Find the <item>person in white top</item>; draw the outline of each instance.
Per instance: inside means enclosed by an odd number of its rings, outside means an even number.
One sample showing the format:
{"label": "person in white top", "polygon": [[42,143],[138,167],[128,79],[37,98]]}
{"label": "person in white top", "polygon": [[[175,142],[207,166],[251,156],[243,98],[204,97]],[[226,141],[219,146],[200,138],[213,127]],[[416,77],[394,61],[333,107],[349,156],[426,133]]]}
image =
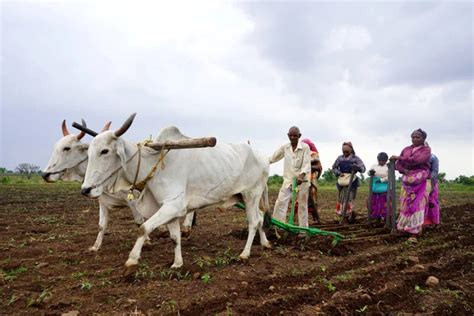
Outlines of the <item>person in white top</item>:
{"label": "person in white top", "polygon": [[308,195],[310,184],[311,166],[310,149],[308,145],[299,141],[301,134],[298,127],[293,126],[289,129],[288,136],[290,143],[282,146],[269,158],[269,163],[274,163],[284,158],[283,184],[281,188],[274,208],[273,218],[286,223],[286,216],[289,202],[291,198],[293,177],[296,177],[298,189],[298,224],[302,227],[308,227]]}
{"label": "person in white top", "polygon": [[371,218],[377,220],[384,221],[386,217],[387,207],[387,194],[386,196],[387,185],[383,185],[382,183],[386,183],[388,179],[388,166],[387,168],[388,155],[384,152],[382,152],[377,155],[378,164],[373,165],[369,171],[369,175],[374,175],[374,182],[372,186],[372,190],[371,203],[372,207],[371,214]]}
{"label": "person in white top", "polygon": [[380,152],[377,156],[378,163],[373,165],[372,166],[369,171],[370,174],[372,169],[374,172],[374,176],[380,178],[380,182],[387,182],[388,178],[388,165],[387,167],[388,155],[384,152]]}

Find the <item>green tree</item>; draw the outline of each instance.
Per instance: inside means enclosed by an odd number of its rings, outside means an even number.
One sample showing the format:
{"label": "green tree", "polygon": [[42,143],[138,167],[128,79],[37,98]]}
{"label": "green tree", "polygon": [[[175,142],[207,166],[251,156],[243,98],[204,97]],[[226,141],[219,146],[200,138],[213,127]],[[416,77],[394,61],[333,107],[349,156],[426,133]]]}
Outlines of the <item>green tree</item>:
{"label": "green tree", "polygon": [[324,180],[324,181],[332,183],[336,182],[336,177],[332,171],[333,170],[329,168],[323,172],[322,177]]}
{"label": "green tree", "polygon": [[439,174],[438,172],[437,178],[438,182],[442,183],[446,183],[447,182],[446,177],[446,173],[442,172],[440,172]]}
{"label": "green tree", "polygon": [[455,179],[454,182],[466,185],[474,185],[474,176],[466,177],[468,176],[461,175]]}
{"label": "green tree", "polygon": [[283,182],[283,177],[279,175],[275,174],[268,178],[268,186],[281,186]]}
{"label": "green tree", "polygon": [[30,179],[32,175],[33,174],[37,173],[40,171],[40,167],[36,165],[28,163],[20,163],[16,168],[15,170],[19,173],[21,174],[25,174],[28,179]]}

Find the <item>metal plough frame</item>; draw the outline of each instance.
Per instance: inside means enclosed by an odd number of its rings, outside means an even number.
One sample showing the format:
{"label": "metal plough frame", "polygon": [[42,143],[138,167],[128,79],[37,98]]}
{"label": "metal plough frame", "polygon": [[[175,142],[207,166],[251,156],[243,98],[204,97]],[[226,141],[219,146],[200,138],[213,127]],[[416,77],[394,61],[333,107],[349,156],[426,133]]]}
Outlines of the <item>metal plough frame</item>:
{"label": "metal plough frame", "polygon": [[[305,233],[309,238],[316,235],[333,237],[332,245],[336,245],[340,240],[344,239],[343,235],[337,232],[327,231],[312,227],[301,227],[294,224],[294,216],[296,199],[297,189],[296,181],[296,177],[293,178],[292,192],[292,196],[291,209],[288,223],[281,222],[273,218],[271,220],[272,225],[294,234]],[[245,209],[245,205],[242,203],[238,203],[234,205],[242,209]]]}

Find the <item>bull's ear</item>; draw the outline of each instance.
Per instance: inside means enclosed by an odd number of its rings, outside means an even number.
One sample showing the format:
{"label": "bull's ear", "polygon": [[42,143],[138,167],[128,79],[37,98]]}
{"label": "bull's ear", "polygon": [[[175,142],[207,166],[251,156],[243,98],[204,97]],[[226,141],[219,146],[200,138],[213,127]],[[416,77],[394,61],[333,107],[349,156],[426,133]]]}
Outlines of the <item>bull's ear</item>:
{"label": "bull's ear", "polygon": [[121,162],[124,169],[126,164],[127,158],[127,154],[125,146],[125,141],[124,143],[123,139],[117,138],[116,141],[116,150]]}

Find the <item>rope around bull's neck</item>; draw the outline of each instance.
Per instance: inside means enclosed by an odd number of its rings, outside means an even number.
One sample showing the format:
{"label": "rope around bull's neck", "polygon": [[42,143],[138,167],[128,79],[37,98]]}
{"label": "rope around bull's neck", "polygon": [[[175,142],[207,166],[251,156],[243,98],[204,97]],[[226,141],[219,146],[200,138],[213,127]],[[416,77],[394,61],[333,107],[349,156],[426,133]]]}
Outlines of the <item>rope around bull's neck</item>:
{"label": "rope around bull's neck", "polygon": [[[132,200],[135,198],[132,191],[137,190],[142,191],[147,183],[154,175],[156,171],[159,164],[161,163],[161,169],[164,169],[165,165],[164,164],[164,159],[169,150],[165,150],[164,145],[160,152],[160,157],[147,175],[143,180],[137,183],[141,162],[141,147],[145,145],[151,141],[147,140],[142,143],[137,143],[137,151],[124,163],[127,164],[138,154],[138,159],[137,168],[133,182],[129,189],[129,192],[127,198],[128,200]],[[124,167],[121,165],[112,172],[112,173],[99,183],[92,186],[92,189],[96,188],[100,186],[107,181],[119,171]]]}
{"label": "rope around bull's neck", "polygon": [[56,174],[67,171],[70,169],[74,168],[78,166],[88,159],[88,156],[85,157],[87,158],[85,158],[76,164],[72,166],[68,167],[66,167],[58,171],[53,172],[49,172],[50,175]]}
{"label": "rope around bull's neck", "polygon": [[132,185],[130,187],[127,199],[131,201],[136,197],[132,194],[134,190],[143,191],[147,183],[154,175],[157,169],[159,164],[161,163],[161,169],[164,169],[165,165],[164,163],[164,159],[169,150],[165,151],[164,145],[160,152],[160,156],[156,163],[153,166],[144,179],[138,183],[135,181],[137,181],[140,168],[141,156],[141,147],[145,145],[151,141],[148,140],[143,142],[143,144],[139,143],[138,146],[138,162],[134,180]]}

